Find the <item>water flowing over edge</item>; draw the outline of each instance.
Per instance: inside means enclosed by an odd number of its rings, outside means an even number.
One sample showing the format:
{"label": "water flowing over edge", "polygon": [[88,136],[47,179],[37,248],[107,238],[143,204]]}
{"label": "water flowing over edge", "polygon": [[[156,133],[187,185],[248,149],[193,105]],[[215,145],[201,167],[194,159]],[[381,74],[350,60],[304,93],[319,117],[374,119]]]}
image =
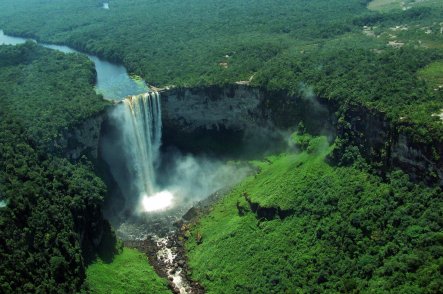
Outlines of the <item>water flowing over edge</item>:
{"label": "water flowing over edge", "polygon": [[124,136],[127,154],[134,178],[133,179],[140,196],[146,195],[147,196],[152,195],[156,192],[155,187],[156,180],[154,168],[159,156],[159,150],[161,143],[161,127],[162,129],[160,94],[157,92],[148,92],[138,95],[130,96],[123,100],[124,110]]}

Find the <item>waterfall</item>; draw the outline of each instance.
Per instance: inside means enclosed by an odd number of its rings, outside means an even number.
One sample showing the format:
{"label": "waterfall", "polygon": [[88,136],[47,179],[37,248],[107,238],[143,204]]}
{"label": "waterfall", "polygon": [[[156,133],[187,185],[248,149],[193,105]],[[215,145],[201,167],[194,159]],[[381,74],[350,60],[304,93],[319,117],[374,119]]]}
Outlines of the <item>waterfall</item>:
{"label": "waterfall", "polygon": [[133,180],[139,195],[151,195],[155,193],[155,174],[154,167],[159,155],[159,150],[161,143],[161,130],[162,126],[161,117],[161,113],[160,96],[158,92],[150,92],[142,94],[130,96],[123,100],[124,110],[124,127],[125,131],[124,136],[127,156],[129,157],[129,167],[132,172]]}
{"label": "waterfall", "polygon": [[106,126],[107,136],[102,137],[100,151],[103,159],[106,163],[116,185],[110,191],[111,195],[116,195],[115,202],[108,208],[110,214],[119,213],[140,213],[162,211],[172,206],[174,201],[174,196],[172,192],[160,189],[156,179],[156,166],[160,160],[160,150],[162,131],[160,93],[151,91],[143,94],[130,96],[126,98],[113,109],[110,115],[109,125]]}

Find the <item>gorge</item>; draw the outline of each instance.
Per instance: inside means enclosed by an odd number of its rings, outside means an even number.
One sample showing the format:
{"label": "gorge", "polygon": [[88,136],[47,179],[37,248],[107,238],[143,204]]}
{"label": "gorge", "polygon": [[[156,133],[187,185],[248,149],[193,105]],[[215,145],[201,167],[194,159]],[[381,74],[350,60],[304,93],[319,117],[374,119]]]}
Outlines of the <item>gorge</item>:
{"label": "gorge", "polygon": [[[128,242],[144,240],[148,237],[156,243],[158,256],[168,264],[162,274],[172,279],[174,291],[180,292],[189,286],[181,284],[188,272],[183,255],[178,259],[171,258],[177,252],[167,251],[179,244],[183,247],[183,239],[195,246],[206,244],[207,233],[202,235],[198,229],[189,235],[184,229],[182,239],[171,239],[171,232],[177,229],[177,223],[186,228],[189,224],[181,219],[192,206],[191,212],[197,210],[195,204],[223,188],[229,188],[247,176],[260,177],[258,170],[262,168],[243,164],[244,159],[254,159],[272,153],[301,151],[299,146],[294,146],[291,135],[301,129],[312,135],[324,136],[329,144],[335,143],[339,148],[326,159],[333,164],[346,165],[344,158],[350,147],[355,147],[368,163],[375,167],[374,172],[383,178],[392,170],[400,168],[418,182],[443,186],[442,159],[436,155],[443,153],[441,142],[423,143],[407,132],[410,125],[389,119],[384,113],[359,104],[341,105],[332,100],[316,96],[309,90],[296,94],[290,94],[286,91],[271,91],[260,87],[236,85],[160,89],[157,93],[135,83],[136,91],[130,84],[128,92],[113,89],[114,93],[127,93],[122,96],[109,96],[104,98],[118,100],[110,103],[102,110],[68,129],[62,130],[61,136],[53,140],[51,152],[69,158],[71,162],[82,162],[86,156],[93,163],[95,171],[106,182],[108,193],[102,208],[106,218],[110,220],[120,238]],[[250,218],[249,213],[257,216],[257,229],[274,222],[291,220],[299,210],[276,203],[262,203],[246,192],[240,191],[241,196],[235,206],[240,217]],[[97,230],[94,242],[98,244],[103,235]],[[371,230],[362,226],[362,232],[376,238],[376,233],[366,233]],[[222,236],[222,240],[235,237],[234,231]],[[324,233],[321,229],[314,234],[316,239],[321,239]],[[324,204],[334,206],[336,199],[330,198]],[[97,87],[100,93],[100,73],[97,69]],[[351,224],[360,227],[360,219],[353,219]],[[356,196],[362,188],[356,187]],[[271,164],[272,159],[264,164]],[[210,272],[206,276],[211,279]]]}
{"label": "gorge", "polygon": [[[389,121],[384,114],[376,111],[367,111],[364,106],[354,106],[339,112],[340,106],[331,101],[303,94],[298,97],[282,92],[270,92],[259,88],[240,85],[233,85],[225,87],[210,87],[174,89],[174,88],[161,90],[163,108],[161,110],[163,116],[164,140],[165,145],[174,145],[182,149],[193,152],[209,151],[218,154],[228,153],[239,156],[248,152],[260,152],[271,150],[276,145],[281,147],[285,144],[278,130],[293,128],[301,121],[305,122],[309,131],[315,134],[329,134],[332,138],[336,135],[342,136],[346,132],[360,132],[363,136],[355,136],[355,145],[361,146],[361,150],[370,161],[381,162],[386,168],[401,167],[414,178],[443,183],[442,159],[433,159],[432,153],[442,153],[443,142],[433,142],[431,149],[399,129],[404,129],[401,123]],[[94,62],[97,72],[97,91],[103,94],[105,99],[120,100],[130,94],[142,93],[148,89],[144,81],[131,79],[123,66],[109,63],[91,55],[87,55],[90,60]],[[64,135],[63,142],[56,142],[70,159],[77,159],[87,150],[97,157],[99,132],[103,121],[107,114],[103,113],[85,122]],[[26,42],[24,38],[8,36],[0,30],[0,44],[18,44]],[[43,44],[43,46],[66,53],[78,52],[66,46]],[[352,125],[345,130],[338,122],[338,115],[342,115],[346,122]],[[224,146],[222,151],[217,149],[221,142],[234,142],[235,147]],[[268,140],[267,136],[274,136],[275,140]],[[253,147],[258,150],[248,150]]]}

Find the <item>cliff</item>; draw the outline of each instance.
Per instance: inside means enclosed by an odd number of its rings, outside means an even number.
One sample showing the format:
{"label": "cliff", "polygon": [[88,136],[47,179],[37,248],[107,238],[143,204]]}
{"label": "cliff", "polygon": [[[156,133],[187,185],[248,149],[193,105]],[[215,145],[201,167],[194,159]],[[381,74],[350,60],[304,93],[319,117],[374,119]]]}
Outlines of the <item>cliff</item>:
{"label": "cliff", "polygon": [[[356,146],[360,152],[382,175],[395,168],[399,168],[409,174],[413,180],[423,180],[428,183],[443,183],[443,142],[420,143],[403,128],[401,123],[390,121],[384,113],[369,109],[361,105],[341,106],[332,101],[311,97],[301,97],[289,95],[285,92],[272,92],[244,85],[232,85],[224,87],[208,87],[185,89],[176,88],[161,90],[163,133],[163,148],[174,146],[184,151],[200,153],[211,153],[231,157],[252,157],[258,153],[281,150],[287,146],[286,142],[287,136],[302,121],[310,133],[327,135],[332,139],[338,137],[346,141],[345,144]],[[109,136],[116,136],[108,129],[109,121],[108,114],[113,105],[77,125],[70,130],[63,132],[61,137],[54,142],[54,149],[75,162],[84,154],[93,161],[100,160],[99,142]]]}
{"label": "cliff", "polygon": [[359,105],[341,106],[332,101],[320,98],[292,96],[285,92],[272,92],[244,85],[233,85],[224,87],[213,87],[186,89],[169,89],[161,91],[162,98],[163,136],[165,145],[174,145],[182,149],[196,152],[207,151],[236,154],[249,152],[253,146],[255,151],[273,150],[272,146],[278,145],[282,149],[285,143],[283,135],[285,131],[293,131],[299,122],[303,121],[308,131],[314,134],[326,134],[332,138],[336,136],[346,140],[346,144],[356,146],[364,157],[379,170],[382,175],[392,169],[399,168],[410,175],[411,179],[418,181],[423,180],[428,183],[436,183],[443,185],[443,146],[443,142],[418,142],[411,134],[407,133],[400,123],[390,121],[384,113]]}
{"label": "cliff", "polygon": [[434,142],[430,143],[417,142],[407,133],[403,131],[394,132],[394,143],[391,147],[391,166],[398,167],[408,172],[412,179],[416,180],[420,180],[424,179],[427,182],[432,183],[436,182],[441,186],[443,186],[443,142]]}
{"label": "cliff", "polygon": [[207,87],[187,89],[170,89],[161,91],[162,103],[163,141],[164,146],[173,145],[181,149],[193,152],[202,152],[243,156],[270,151],[280,150],[286,147],[287,132],[292,130],[303,120],[309,131],[314,133],[333,134],[334,130],[332,126],[334,117],[327,107],[314,100],[290,96],[283,93],[269,93],[258,88],[249,87],[245,85],[232,85],[224,87]]}
{"label": "cliff", "polygon": [[[68,159],[72,162],[78,162],[84,155],[94,166],[95,173],[100,174],[99,161],[99,153],[100,139],[103,133],[103,127],[104,123],[108,118],[108,112],[113,108],[107,107],[99,112],[83,121],[73,124],[71,128],[61,131],[58,137],[49,147],[49,152],[57,156]],[[111,257],[114,252],[113,247],[117,241],[108,221],[103,217],[101,201],[91,202],[86,201],[87,205],[83,206],[81,210],[73,211],[74,223],[74,229],[78,234],[83,256],[86,262],[93,260],[97,254],[101,255],[106,251]],[[102,181],[107,182],[101,174]],[[85,164],[82,158],[82,162],[77,165]],[[108,183],[104,183],[109,187]]]}
{"label": "cliff", "polygon": [[78,161],[83,155],[93,161],[97,160],[98,156],[99,141],[102,125],[106,118],[110,108],[108,107],[85,120],[74,125],[70,128],[61,132],[59,137],[55,140],[50,148],[51,152],[62,156],[72,161]]}
{"label": "cliff", "polygon": [[395,122],[389,120],[384,113],[374,110],[369,109],[361,105],[354,105],[344,108],[343,106],[339,112],[341,119],[338,120],[337,129],[337,135],[344,139],[348,142],[347,143],[358,147],[362,155],[383,175],[388,171],[393,169],[398,168],[409,174],[410,178],[415,181],[424,181],[429,184],[438,184],[443,187],[443,159],[440,154],[443,154],[443,142],[436,140],[429,142],[423,142],[407,129],[418,127],[411,123]]}

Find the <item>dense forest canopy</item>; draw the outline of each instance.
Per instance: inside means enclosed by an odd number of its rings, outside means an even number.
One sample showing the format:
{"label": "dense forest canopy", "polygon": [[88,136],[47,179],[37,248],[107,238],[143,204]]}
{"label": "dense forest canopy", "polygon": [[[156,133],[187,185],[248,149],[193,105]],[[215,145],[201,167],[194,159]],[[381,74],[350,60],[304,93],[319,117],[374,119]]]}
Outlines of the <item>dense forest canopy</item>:
{"label": "dense forest canopy", "polygon": [[[425,159],[433,164],[442,160],[436,148],[443,143],[443,1],[295,0],[291,1],[241,0],[111,0],[106,10],[98,0],[1,0],[0,28],[9,34],[32,38],[42,42],[62,44],[120,63],[155,86],[197,87],[240,83],[258,87],[269,93],[282,93],[300,97],[309,93],[337,106],[335,128],[345,130],[332,144],[322,137],[313,138],[300,127],[290,143],[292,151],[255,162],[257,174],[249,177],[218,202],[210,212],[184,230],[191,275],[212,293],[278,293],[299,289],[309,292],[365,292],[438,293],[443,287],[442,189],[437,185],[411,182],[406,174],[398,170],[377,171],[384,163],[369,165],[360,155],[365,146],[352,146],[352,140],[361,136],[346,119],[345,111],[358,104],[367,112],[376,111],[392,123],[389,127],[411,139],[410,144],[427,144],[432,155]],[[54,152],[55,141],[66,131],[104,110],[107,105],[93,90],[96,75],[93,65],[84,55],[54,52],[30,41],[20,46],[0,46],[0,292],[78,292],[90,290],[85,280],[87,264],[104,250],[112,256],[117,251],[115,236],[100,211],[107,188],[87,157],[72,163]],[[89,268],[91,289],[110,289],[102,286],[118,271],[121,264],[135,265],[126,274],[138,280],[133,289],[139,291],[148,279],[157,291],[167,291],[164,280],[157,277],[151,267],[144,272],[146,261],[134,251],[126,251],[111,263],[99,261]],[[112,279],[114,287],[125,287],[124,278]],[[387,159],[390,150],[382,149],[380,157]]]}
{"label": "dense forest canopy", "polygon": [[0,27],[8,33],[36,38],[46,42],[61,43],[125,64],[129,71],[142,76],[151,85],[167,85],[188,86],[222,84],[248,81],[257,86],[297,93],[301,84],[308,85],[321,97],[367,104],[389,114],[394,121],[400,119],[430,126],[437,139],[441,139],[442,130],[438,115],[443,108],[442,91],[434,91],[426,79],[420,79],[416,72],[432,62],[442,60],[443,36],[440,23],[443,16],[443,5],[437,1],[408,2],[408,9],[382,9],[378,11],[369,10],[365,0],[270,1],[244,0],[212,1],[194,0],[190,1],[118,0],[111,1],[108,10],[102,8],[102,2],[93,0],[79,2],[66,0],[48,1],[37,0],[29,1],[5,1],[0,16]]}
{"label": "dense forest canopy", "polygon": [[94,173],[92,166],[86,158],[75,164],[65,159],[48,154],[48,145],[63,129],[71,126],[103,108],[104,104],[93,90],[94,72],[93,65],[82,55],[66,55],[38,46],[33,42],[17,46],[0,46],[0,198],[7,206],[0,209],[0,293],[33,292],[75,292],[84,288],[85,270],[85,257],[91,257],[96,252],[99,244],[93,244],[92,239],[103,232],[103,221],[100,209],[106,190],[105,184]]}
{"label": "dense forest canopy", "polygon": [[[37,37],[44,40],[59,43],[65,43],[114,60],[123,61],[131,71],[140,74],[152,84],[205,84],[239,80],[247,78],[272,57],[286,49],[295,45],[329,38],[359,28],[351,24],[353,18],[366,12],[365,1],[358,0],[344,1],[334,0],[304,1],[300,0],[294,1],[205,1],[201,0],[185,1],[159,1],[123,0],[110,2],[110,10],[101,9],[100,2],[95,0],[76,2],[64,0],[56,1],[35,1],[35,5],[29,5],[29,1],[7,1],[0,25],[8,32]],[[219,63],[226,60],[226,55],[230,56],[228,73],[220,67]],[[39,15],[63,15],[64,16],[41,19]],[[29,16],[25,18],[20,17],[23,12]]]}
{"label": "dense forest canopy", "polygon": [[0,46],[0,78],[2,102],[8,110],[10,116],[19,119],[26,131],[26,135],[31,139],[40,144],[48,144],[54,141],[61,131],[74,125],[104,109],[106,104],[100,97],[96,95],[93,88],[96,76],[94,66],[86,57],[79,54],[66,54],[37,46],[34,42],[29,42],[19,46]]}

